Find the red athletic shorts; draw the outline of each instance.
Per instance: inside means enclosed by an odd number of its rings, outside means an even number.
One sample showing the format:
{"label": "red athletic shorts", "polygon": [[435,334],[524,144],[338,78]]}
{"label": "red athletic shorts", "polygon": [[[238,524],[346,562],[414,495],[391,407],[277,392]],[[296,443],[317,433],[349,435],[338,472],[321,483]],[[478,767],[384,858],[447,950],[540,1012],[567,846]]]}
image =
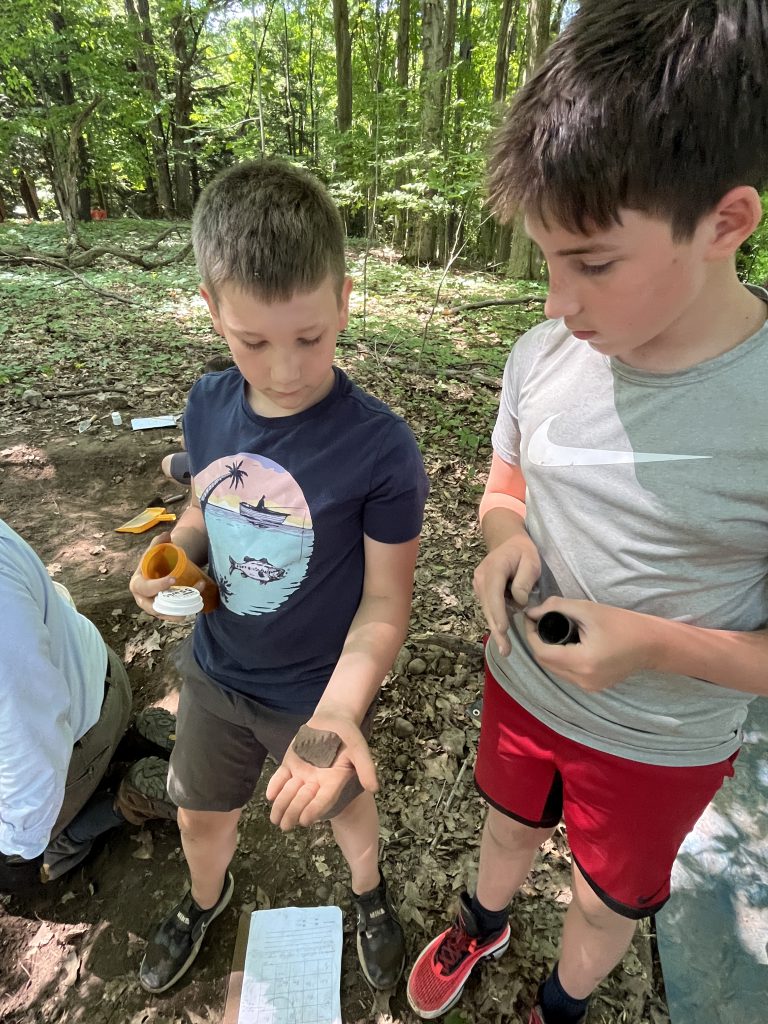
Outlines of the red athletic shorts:
{"label": "red athletic shorts", "polygon": [[656,913],[669,898],[671,868],[681,844],[726,777],[732,776],[735,756],[715,764],[693,767],[670,767],[645,764],[598,751],[559,735],[527,712],[501,688],[487,666],[475,782],[482,796],[500,812],[536,829],[554,827],[563,817],[573,858],[592,889],[610,909],[633,920]]}

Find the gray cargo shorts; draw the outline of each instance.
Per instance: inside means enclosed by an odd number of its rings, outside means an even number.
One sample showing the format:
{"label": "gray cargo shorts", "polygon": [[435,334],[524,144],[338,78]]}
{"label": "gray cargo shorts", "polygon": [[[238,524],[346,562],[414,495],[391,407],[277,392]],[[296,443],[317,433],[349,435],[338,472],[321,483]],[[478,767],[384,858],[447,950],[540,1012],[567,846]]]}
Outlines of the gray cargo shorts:
{"label": "gray cargo shorts", "polygon": [[[205,673],[194,660],[191,639],[184,643],[177,657],[178,669],[183,680],[177,713],[176,740],[170,760],[168,793],[178,807],[189,810],[228,812],[244,806],[252,796],[268,754],[279,764],[300,727],[312,714],[293,714],[272,709],[253,699],[223,688]],[[325,816],[326,820],[333,818],[364,791],[356,775],[351,777],[336,803]],[[377,703],[376,698],[369,708],[361,725],[362,734],[368,739]]]}

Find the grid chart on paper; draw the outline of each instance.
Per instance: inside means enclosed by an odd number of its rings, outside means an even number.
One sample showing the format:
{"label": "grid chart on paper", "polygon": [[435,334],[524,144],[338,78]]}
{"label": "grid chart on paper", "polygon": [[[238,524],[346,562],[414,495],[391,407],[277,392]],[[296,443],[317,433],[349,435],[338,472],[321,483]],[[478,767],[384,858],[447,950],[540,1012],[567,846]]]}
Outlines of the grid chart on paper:
{"label": "grid chart on paper", "polygon": [[326,955],[308,956],[300,962],[295,961],[263,963],[260,971],[261,977],[258,982],[251,983],[245,982],[241,999],[240,1022],[257,1021],[261,1024],[332,1024],[334,1018],[333,1009],[334,958]]}

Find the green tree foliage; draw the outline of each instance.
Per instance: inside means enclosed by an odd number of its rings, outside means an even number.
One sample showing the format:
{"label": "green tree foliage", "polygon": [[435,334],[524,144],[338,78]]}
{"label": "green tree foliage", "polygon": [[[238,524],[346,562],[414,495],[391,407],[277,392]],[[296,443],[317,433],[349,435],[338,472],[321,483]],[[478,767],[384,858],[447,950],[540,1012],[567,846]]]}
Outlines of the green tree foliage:
{"label": "green tree foliage", "polygon": [[[105,207],[111,215],[188,216],[198,191],[221,167],[248,156],[281,155],[310,167],[326,180],[344,210],[350,231],[387,241],[395,238],[421,262],[446,262],[459,249],[466,255],[480,255],[485,146],[499,108],[493,104],[503,7],[509,28],[503,55],[505,78],[513,89],[525,60],[527,2],[500,4],[493,0],[350,0],[333,4],[306,0],[6,0],[0,50],[0,216],[22,203],[31,217],[57,209],[63,217],[88,217],[88,207]],[[346,13],[351,50],[352,118],[348,121],[348,97],[341,97],[336,53],[338,11]]]}
{"label": "green tree foliage", "polygon": [[[398,244],[416,261],[445,264],[456,253],[493,263],[503,263],[505,239],[488,224],[483,204],[483,177],[487,139],[500,112],[500,100],[514,91],[529,60],[528,16],[540,0],[255,0],[5,0],[0,49],[0,218],[21,205],[30,217],[60,212],[76,245],[75,218],[88,219],[90,207],[104,207],[110,214],[188,218],[198,192],[220,168],[243,158],[279,154],[314,169],[328,183],[344,212],[350,233]],[[563,2],[551,5],[559,20]]]}

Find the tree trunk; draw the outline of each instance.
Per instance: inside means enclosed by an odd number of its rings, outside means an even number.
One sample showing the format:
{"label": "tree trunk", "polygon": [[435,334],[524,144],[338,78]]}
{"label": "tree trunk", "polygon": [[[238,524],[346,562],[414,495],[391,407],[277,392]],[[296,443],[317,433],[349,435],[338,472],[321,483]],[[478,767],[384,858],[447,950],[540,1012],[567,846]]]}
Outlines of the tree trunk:
{"label": "tree trunk", "polygon": [[[517,279],[536,280],[540,274],[543,261],[539,250],[525,234],[522,215],[518,215],[513,222],[510,247],[510,254],[506,272],[507,276]],[[528,53],[524,81],[531,77],[540,58],[549,45],[552,16],[552,0],[530,0],[528,12],[528,24],[526,42]]]}
{"label": "tree trunk", "polygon": [[24,167],[19,167],[19,192],[27,214],[28,218],[38,221],[40,220],[39,211],[39,202],[34,182]]}
{"label": "tree trunk", "polygon": [[[520,9],[520,0],[504,0],[501,10],[496,49],[493,95],[494,108],[500,109],[507,96],[510,59],[516,48],[517,34],[517,25]],[[500,227],[492,217],[486,215],[478,233],[478,247],[485,264],[490,265],[496,262],[505,263],[509,255],[510,240],[508,228]],[[507,237],[502,241],[504,233]]]}
{"label": "tree trunk", "polygon": [[290,44],[285,3],[282,6],[284,25],[285,78],[285,121],[288,149],[291,156],[296,156],[295,131],[295,117],[292,102],[291,68],[290,57]]}
{"label": "tree trunk", "polygon": [[[398,115],[401,131],[396,150],[397,156],[402,157],[407,152],[408,96],[409,72],[411,7],[410,0],[400,0],[396,48],[396,75],[399,94],[398,105]],[[402,248],[405,242],[407,218],[407,212],[398,208],[395,215],[394,234],[394,245]],[[395,189],[400,189],[406,183],[407,175],[403,168],[398,168],[395,174],[394,183]]]}
{"label": "tree trunk", "polygon": [[252,32],[255,48],[254,67],[257,92],[257,105],[260,148],[260,154],[262,158],[266,155],[263,101],[261,67],[261,57],[266,36],[274,9],[274,0],[269,0],[263,12],[261,37],[256,46],[256,5],[252,1],[251,6]]}
{"label": "tree trunk", "polygon": [[507,93],[510,56],[515,47],[516,25],[521,0],[504,0],[502,7],[497,40],[493,94],[493,100],[495,104],[503,102]]}
{"label": "tree trunk", "polygon": [[[80,133],[75,141],[76,162],[74,169],[75,178],[74,187],[74,194],[69,201],[73,206],[73,212],[79,220],[86,221],[90,220],[91,199],[89,179],[91,162],[84,136]],[[50,13],[50,19],[58,40],[57,55],[59,87],[63,104],[74,110],[76,100],[74,86],[69,67],[69,60],[66,48],[66,33],[67,25],[61,10],[54,8]]]}
{"label": "tree trunk", "polygon": [[336,118],[338,131],[343,134],[348,131],[352,124],[352,79],[351,38],[349,26],[349,14],[347,0],[333,0],[333,12],[336,58],[337,106]]}
{"label": "tree trunk", "polygon": [[157,183],[157,202],[163,215],[171,218],[175,211],[166,136],[160,109],[164,102],[158,83],[157,68],[154,56],[154,39],[149,7],[149,0],[136,0],[138,10],[133,0],[123,0],[129,23],[136,33],[136,44],[137,64],[140,71],[144,88],[148,94],[153,113],[149,121],[150,133],[150,140],[155,172],[152,176]]}
{"label": "tree trunk", "polygon": [[[422,146],[427,153],[441,148],[445,88],[444,43],[443,39],[445,16],[442,0],[422,0],[422,50],[423,60],[420,87],[422,108],[421,127]],[[425,210],[413,235],[409,257],[416,262],[424,263],[432,261],[435,256],[438,222],[434,215]]]}
{"label": "tree trunk", "polygon": [[[461,16],[459,47],[459,62],[456,69],[455,80],[456,84],[455,95],[456,100],[452,127],[446,124],[446,156],[448,156],[448,140],[452,138],[454,152],[465,152],[462,137],[462,130],[466,87],[471,65],[473,43],[472,34],[472,23],[473,5],[472,0],[464,0]],[[458,250],[461,246],[464,232],[463,225],[459,229],[460,219],[459,209],[454,201],[446,220],[443,264],[447,262],[454,247]]]}
{"label": "tree trunk", "polygon": [[195,30],[188,12],[184,9],[173,23],[173,49],[175,61],[174,76],[174,86],[175,94],[173,110],[172,131],[173,157],[176,215],[185,218],[191,217],[193,204],[191,166],[191,146],[193,138],[191,127],[191,116],[193,108],[191,73],[201,27]]}
{"label": "tree trunk", "polygon": [[[441,146],[446,166],[446,185],[450,185],[453,173],[453,166],[449,158],[452,135],[450,123],[450,109],[453,86],[453,66],[456,40],[457,18],[457,0],[445,0],[445,16],[443,36],[443,53],[441,62],[443,70],[443,122],[441,130]],[[448,261],[456,229],[451,223],[456,221],[455,206],[446,213],[441,213],[436,219],[437,245],[437,255],[443,267]]]}
{"label": "tree trunk", "polygon": [[319,160],[319,148],[317,106],[315,92],[316,88],[315,79],[315,69],[317,45],[315,41],[314,30],[314,20],[311,18],[308,60],[308,96],[309,118],[310,148],[313,163],[317,164]]}

